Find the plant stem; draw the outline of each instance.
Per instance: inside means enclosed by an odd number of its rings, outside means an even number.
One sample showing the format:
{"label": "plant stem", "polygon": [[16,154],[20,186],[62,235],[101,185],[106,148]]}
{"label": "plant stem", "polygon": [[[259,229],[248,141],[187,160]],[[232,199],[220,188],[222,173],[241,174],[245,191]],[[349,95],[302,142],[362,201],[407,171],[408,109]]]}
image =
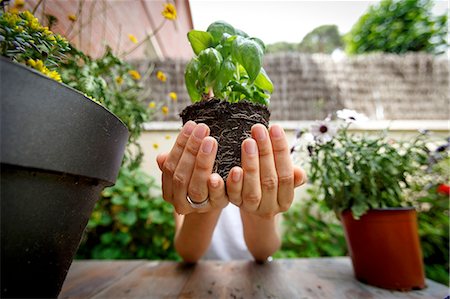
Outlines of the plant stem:
{"label": "plant stem", "polygon": [[121,58],[123,58],[125,57],[136,50],[138,48],[144,44],[145,42],[149,40],[158,33],[165,23],[167,19],[164,19],[156,29],[151,33],[146,36],[146,38],[145,38],[131,49],[128,51],[124,52],[118,56]]}
{"label": "plant stem", "polygon": [[33,16],[34,15],[38,7],[39,7],[43,0],[39,0],[38,2],[34,7],[32,11]]}

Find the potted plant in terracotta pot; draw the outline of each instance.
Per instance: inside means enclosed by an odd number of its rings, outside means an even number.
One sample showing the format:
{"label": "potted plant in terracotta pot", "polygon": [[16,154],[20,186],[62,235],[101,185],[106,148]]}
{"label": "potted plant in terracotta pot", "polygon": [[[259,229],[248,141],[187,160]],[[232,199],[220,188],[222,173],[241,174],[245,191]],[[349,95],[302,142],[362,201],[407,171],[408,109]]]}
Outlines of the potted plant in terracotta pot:
{"label": "potted plant in terracotta pot", "polygon": [[120,167],[128,136],[127,128],[115,115],[86,96],[61,82],[58,65],[70,47],[65,39],[42,26],[29,11],[18,13],[1,13],[0,18],[1,122],[1,297],[57,297],[80,241],[84,229],[94,206],[103,188],[114,184]]}
{"label": "potted plant in terracotta pot", "polygon": [[185,83],[193,104],[185,108],[181,113],[183,124],[190,120],[208,125],[210,129],[210,135],[218,140],[219,145],[214,170],[225,179],[233,166],[240,164],[240,149],[242,141],[249,137],[252,124],[261,123],[268,127],[270,115],[268,107],[270,95],[273,91],[273,84],[262,67],[265,45],[260,39],[250,37],[245,33],[222,21],[218,21],[211,24],[206,31],[191,30],[188,34],[188,38],[196,55],[186,66],[185,75]]}
{"label": "potted plant in terracotta pot", "polygon": [[423,138],[420,136],[411,142],[396,142],[387,138],[385,132],[373,135],[348,133],[348,127],[354,122],[365,117],[353,111],[345,109],[337,112],[337,117],[346,120],[345,124],[338,128],[328,118],[311,126],[310,135],[313,140],[307,147],[310,157],[309,181],[315,184],[321,197],[329,208],[335,211],[344,226],[347,244],[352,260],[356,278],[363,282],[383,288],[401,290],[421,289],[425,287],[423,262],[417,227],[416,212],[412,205],[405,196],[405,191],[408,187],[408,179],[423,166],[427,158],[427,152]]}

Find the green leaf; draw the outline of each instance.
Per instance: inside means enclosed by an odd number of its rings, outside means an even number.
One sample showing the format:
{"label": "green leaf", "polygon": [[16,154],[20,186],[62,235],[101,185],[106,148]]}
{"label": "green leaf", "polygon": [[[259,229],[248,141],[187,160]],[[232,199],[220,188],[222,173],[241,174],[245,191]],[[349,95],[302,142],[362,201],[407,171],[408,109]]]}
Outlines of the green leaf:
{"label": "green leaf", "polygon": [[246,38],[248,37],[248,34],[243,31],[239,29],[235,29],[235,34]]}
{"label": "green leaf", "polygon": [[227,23],[228,22],[221,21],[217,21],[211,24],[210,24],[206,31],[208,32],[212,35],[214,43],[217,44],[220,42],[224,33],[227,33],[231,35],[236,35],[234,27]]}
{"label": "green leaf", "polygon": [[135,212],[133,211],[121,211],[118,216],[120,221],[125,225],[128,226],[132,226],[137,220],[137,216]]}
{"label": "green leaf", "polygon": [[216,80],[216,84],[214,86],[214,94],[218,95],[222,92],[223,88],[227,86],[228,82],[233,79],[233,76],[236,70],[236,66],[235,65],[231,60],[231,58],[228,58],[223,61],[218,75]]}
{"label": "green leaf", "polygon": [[263,68],[261,68],[260,72],[255,80],[254,84],[258,87],[269,92],[269,93],[273,93],[273,84],[272,82]]}
{"label": "green leaf", "polygon": [[265,52],[266,47],[264,43],[261,39],[254,37],[252,37],[249,39],[255,42],[260,46],[263,51],[264,54]]}
{"label": "green leaf", "polygon": [[254,41],[241,37],[237,37],[234,41],[232,45],[232,56],[234,60],[235,60],[243,66],[247,72],[251,83],[255,80],[258,75],[260,71],[262,66],[262,62],[263,52],[259,44]]}
{"label": "green leaf", "polygon": [[191,30],[187,35],[190,43],[195,54],[197,55],[203,50],[207,48],[212,46],[213,42],[213,36],[208,32],[201,31],[195,30]]}
{"label": "green leaf", "polygon": [[198,79],[198,73],[200,68],[200,64],[197,58],[193,58],[187,65],[186,67],[185,74],[185,83],[188,93],[190,97],[193,102],[196,102],[201,100],[201,94],[200,89],[198,85],[199,84]]}
{"label": "green leaf", "polygon": [[200,66],[200,74],[203,78],[205,83],[205,87],[210,88],[208,87],[213,87],[220,69],[223,59],[220,53],[216,50],[212,48],[209,48],[204,50],[199,54],[198,59]]}

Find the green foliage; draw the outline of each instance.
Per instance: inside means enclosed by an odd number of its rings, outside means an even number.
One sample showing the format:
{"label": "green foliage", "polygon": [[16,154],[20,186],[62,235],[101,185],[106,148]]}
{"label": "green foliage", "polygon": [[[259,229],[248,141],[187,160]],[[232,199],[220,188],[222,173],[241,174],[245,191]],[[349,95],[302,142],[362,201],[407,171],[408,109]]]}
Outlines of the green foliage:
{"label": "green foliage", "polygon": [[309,188],[308,192],[312,199],[294,204],[287,212],[283,214],[283,226],[284,230],[282,240],[282,248],[273,256],[276,258],[316,257],[327,256],[344,256],[346,253],[345,239],[343,229],[332,213],[323,205],[323,201],[319,201],[317,197],[317,191],[313,188]]}
{"label": "green foliage", "polygon": [[225,22],[219,21],[211,24],[206,31],[191,30],[188,34],[188,39],[196,56],[187,64],[185,72],[185,81],[187,90],[193,102],[199,101],[207,97],[212,90],[216,98],[226,100],[232,103],[244,100],[268,105],[270,96],[273,91],[273,84],[262,67],[265,44],[257,38],[251,38],[245,33]]}
{"label": "green foliage", "polygon": [[141,75],[135,71],[131,65],[123,61],[114,55],[109,47],[107,48],[103,56],[96,59],[94,59],[73,48],[60,68],[63,82],[101,103],[122,120],[127,127],[130,133],[128,146],[124,161],[125,164],[130,164],[131,167],[136,167],[140,164],[143,154],[141,147],[138,142],[138,138],[142,131],[142,125],[149,119],[151,111],[144,106],[142,96],[143,86],[139,79]]}
{"label": "green foliage", "polygon": [[64,58],[64,53],[70,50],[69,44],[66,39],[52,32],[46,27],[42,26],[34,16],[29,11],[25,11],[18,14],[5,12],[0,15],[0,55],[7,57],[17,62],[25,64],[29,59],[40,60],[44,62],[44,65],[50,69],[54,69],[58,67],[58,63]]}
{"label": "green foliage", "polygon": [[103,191],[102,199],[98,201],[91,218],[88,223],[86,232],[78,252],[77,258],[110,259],[178,259],[173,244],[175,226],[172,206],[160,197],[151,195],[151,191],[161,190],[155,183],[154,178],[148,176],[140,169],[129,170],[123,166],[115,186],[107,188]]}
{"label": "green foliage", "polygon": [[415,204],[419,212],[418,217],[419,232],[425,264],[426,277],[444,284],[449,285],[449,231],[450,221],[449,194],[439,190],[439,186],[450,185],[450,161],[448,149],[450,145],[445,145],[439,147],[446,150],[430,152],[431,164],[426,172],[417,174],[415,178],[413,193],[409,196],[415,197]]}
{"label": "green foliage", "polygon": [[406,1],[394,0],[383,0],[379,5],[371,6],[366,14],[361,17],[346,36],[346,51],[350,54],[359,54],[377,51],[400,54],[411,51],[422,51],[435,54],[440,54],[444,52],[447,46],[447,15],[437,16],[433,16],[431,9],[432,5],[432,0],[410,0]]}
{"label": "green foliage", "polygon": [[331,54],[335,49],[339,48],[343,48],[343,42],[336,25],[324,25],[316,28],[306,35],[298,46],[298,51],[305,53],[322,53]]}
{"label": "green foliage", "polygon": [[320,192],[329,208],[340,214],[343,210],[351,209],[353,216],[358,218],[372,208],[396,207],[406,205],[403,194],[402,186],[407,186],[407,176],[415,173],[426,159],[425,144],[420,138],[410,143],[400,143],[390,144],[384,133],[374,137],[363,135],[356,135],[348,134],[347,128],[343,128],[332,141],[324,143],[317,143],[312,146],[310,181],[318,186]]}

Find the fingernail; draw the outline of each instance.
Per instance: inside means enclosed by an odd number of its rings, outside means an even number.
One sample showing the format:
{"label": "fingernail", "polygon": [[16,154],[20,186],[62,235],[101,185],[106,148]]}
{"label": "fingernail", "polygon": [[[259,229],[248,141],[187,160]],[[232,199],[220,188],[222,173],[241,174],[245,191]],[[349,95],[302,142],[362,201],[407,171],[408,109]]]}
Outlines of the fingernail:
{"label": "fingernail", "polygon": [[259,126],[256,126],[254,130],[255,130],[255,136],[257,140],[262,141],[266,138],[266,129],[261,126],[257,125]]}
{"label": "fingernail", "polygon": [[194,131],[194,136],[201,139],[201,138],[205,137],[206,133],[207,133],[207,129],[206,125],[203,125],[201,124],[197,126]]}
{"label": "fingernail", "polygon": [[256,152],[256,145],[254,140],[250,139],[245,143],[244,148],[246,153],[249,154],[255,154]]}
{"label": "fingernail", "polygon": [[276,125],[275,124],[272,128],[271,126],[270,134],[271,132],[272,137],[278,138],[282,136],[283,132],[282,128],[280,126]]}
{"label": "fingernail", "polygon": [[219,179],[217,177],[213,176],[212,178],[211,176],[210,182],[212,187],[217,188],[219,185]]}
{"label": "fingernail", "polygon": [[232,178],[233,182],[239,182],[241,178],[241,173],[240,171],[235,169],[232,174]]}
{"label": "fingernail", "polygon": [[194,129],[196,125],[195,122],[191,121],[189,121],[184,125],[183,130],[184,134],[189,135],[191,134]]}
{"label": "fingernail", "polygon": [[211,153],[213,148],[214,142],[209,138],[208,138],[204,140],[202,146],[202,152],[206,154],[207,154]]}

